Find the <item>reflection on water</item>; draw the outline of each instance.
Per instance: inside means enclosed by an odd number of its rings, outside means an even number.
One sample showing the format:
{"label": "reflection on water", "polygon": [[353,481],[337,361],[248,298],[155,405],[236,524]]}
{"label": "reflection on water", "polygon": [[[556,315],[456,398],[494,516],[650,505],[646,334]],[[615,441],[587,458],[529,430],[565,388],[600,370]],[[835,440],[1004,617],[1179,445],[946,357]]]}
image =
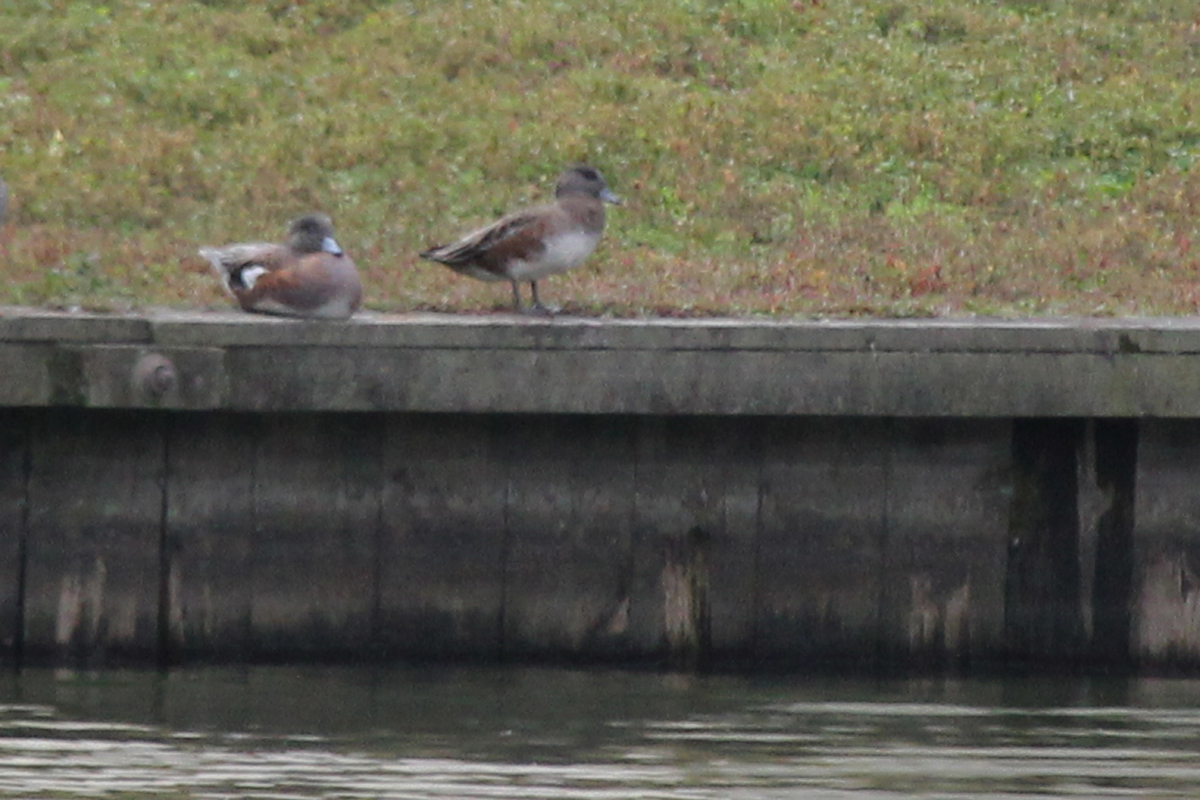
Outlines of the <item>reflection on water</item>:
{"label": "reflection on water", "polygon": [[30,671],[0,679],[0,797],[229,798],[680,798],[889,798],[1200,797],[1200,683],[1191,681],[843,681],[793,678],[678,677],[642,673],[517,669],[256,669],[70,674]]}

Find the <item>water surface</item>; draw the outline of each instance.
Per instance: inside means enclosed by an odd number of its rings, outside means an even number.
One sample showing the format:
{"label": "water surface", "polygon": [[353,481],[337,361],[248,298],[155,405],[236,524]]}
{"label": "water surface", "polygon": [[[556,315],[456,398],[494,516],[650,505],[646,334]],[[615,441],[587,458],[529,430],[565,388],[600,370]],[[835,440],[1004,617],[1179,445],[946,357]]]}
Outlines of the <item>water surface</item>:
{"label": "water surface", "polygon": [[138,672],[64,673],[29,671],[0,679],[0,797],[45,798],[644,798],[692,800],[711,798],[1200,798],[1200,681],[996,680],[876,681],[800,678],[688,677],[631,672],[536,669],[451,669],[255,668]]}

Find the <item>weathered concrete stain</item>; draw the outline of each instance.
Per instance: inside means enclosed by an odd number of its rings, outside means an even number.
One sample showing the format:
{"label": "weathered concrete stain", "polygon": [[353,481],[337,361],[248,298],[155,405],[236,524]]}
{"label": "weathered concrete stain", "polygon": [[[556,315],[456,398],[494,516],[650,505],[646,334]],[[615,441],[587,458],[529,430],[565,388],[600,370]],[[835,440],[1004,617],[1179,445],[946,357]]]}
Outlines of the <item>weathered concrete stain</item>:
{"label": "weathered concrete stain", "polygon": [[1182,666],[1192,664],[1200,659],[1200,576],[1192,566],[1186,552],[1162,553],[1144,567],[1137,604],[1135,631],[1135,646],[1144,659],[1165,665]]}
{"label": "weathered concrete stain", "polygon": [[704,665],[711,649],[711,627],[709,603],[710,574],[709,563],[710,536],[698,527],[688,531],[684,536],[667,541],[661,583],[663,598],[663,625],[668,662],[675,666],[694,669]]}
{"label": "weathered concrete stain", "polygon": [[937,592],[932,576],[925,574],[909,575],[910,593],[907,626],[909,647],[914,652],[962,653],[969,648],[970,582],[953,587],[949,591]]}
{"label": "weathered concrete stain", "polygon": [[[49,405],[70,406],[79,406],[86,405],[87,401],[83,353],[79,349],[59,347],[55,349],[46,364],[46,373],[49,379],[49,394],[48,401]],[[15,379],[20,380],[19,376],[11,376]]]}
{"label": "weathered concrete stain", "polygon": [[89,650],[99,641],[108,620],[105,613],[105,590],[107,571],[104,558],[97,556],[88,564],[63,576],[58,601],[55,629],[55,643],[62,649]]}

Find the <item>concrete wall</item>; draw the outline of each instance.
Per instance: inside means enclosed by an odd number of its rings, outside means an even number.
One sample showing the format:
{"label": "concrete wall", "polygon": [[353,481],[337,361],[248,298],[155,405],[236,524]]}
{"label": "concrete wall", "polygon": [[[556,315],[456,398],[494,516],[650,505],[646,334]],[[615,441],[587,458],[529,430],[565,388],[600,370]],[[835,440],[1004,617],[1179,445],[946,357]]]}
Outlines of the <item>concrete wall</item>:
{"label": "concrete wall", "polygon": [[0,658],[13,663],[98,664],[268,660],[525,659],[791,669],[1200,669],[1200,409],[1192,385],[1200,334],[1185,321],[1054,323],[609,323],[481,318],[368,318],[322,324],[234,315],[76,316],[0,308]]}
{"label": "concrete wall", "polygon": [[832,321],[783,323],[719,320],[537,320],[505,315],[466,317],[427,314],[391,317],[360,315],[345,323],[312,322],[230,313],[162,313],[138,317],[51,313],[0,307],[0,376],[0,405],[260,411],[395,411],[465,413],[934,417],[1141,417],[1200,418],[1200,319],[1043,321]]}

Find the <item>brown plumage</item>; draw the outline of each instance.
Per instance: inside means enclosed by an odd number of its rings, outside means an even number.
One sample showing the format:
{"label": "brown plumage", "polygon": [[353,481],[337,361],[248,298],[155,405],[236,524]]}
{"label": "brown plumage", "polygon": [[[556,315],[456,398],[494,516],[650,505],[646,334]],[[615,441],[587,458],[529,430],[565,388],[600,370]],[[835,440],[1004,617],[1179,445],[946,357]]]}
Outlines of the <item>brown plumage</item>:
{"label": "brown plumage", "polygon": [[333,236],[332,222],[323,214],[310,214],[293,221],[286,244],[262,243],[235,244],[219,248],[201,248],[200,255],[210,261],[226,288],[244,310],[301,317],[347,318],[360,307],[362,293],[361,284],[353,260],[342,251]]}
{"label": "brown plumage", "polygon": [[460,273],[485,281],[507,280],[512,283],[514,308],[523,311],[518,283],[525,280],[531,284],[532,312],[549,313],[538,298],[537,279],[579,266],[594,249],[600,240],[605,224],[604,202],[619,204],[620,200],[608,188],[601,174],[593,168],[581,165],[568,168],[558,178],[554,203],[510,214],[487,226],[471,232],[452,244],[433,247],[421,253],[421,257],[441,263]]}

